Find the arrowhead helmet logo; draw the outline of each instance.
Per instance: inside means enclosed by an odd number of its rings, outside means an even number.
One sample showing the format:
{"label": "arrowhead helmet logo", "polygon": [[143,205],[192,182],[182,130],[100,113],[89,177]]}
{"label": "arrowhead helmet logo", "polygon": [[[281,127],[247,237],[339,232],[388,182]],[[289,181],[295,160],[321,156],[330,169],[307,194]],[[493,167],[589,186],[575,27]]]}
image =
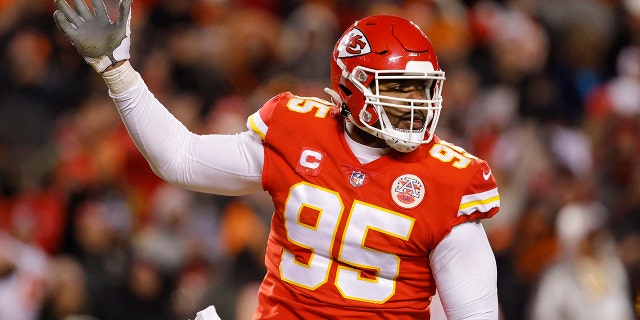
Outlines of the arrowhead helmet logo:
{"label": "arrowhead helmet logo", "polygon": [[351,57],[368,54],[372,52],[371,47],[368,40],[361,30],[354,28],[344,37],[342,41],[338,47],[338,58],[344,58]]}

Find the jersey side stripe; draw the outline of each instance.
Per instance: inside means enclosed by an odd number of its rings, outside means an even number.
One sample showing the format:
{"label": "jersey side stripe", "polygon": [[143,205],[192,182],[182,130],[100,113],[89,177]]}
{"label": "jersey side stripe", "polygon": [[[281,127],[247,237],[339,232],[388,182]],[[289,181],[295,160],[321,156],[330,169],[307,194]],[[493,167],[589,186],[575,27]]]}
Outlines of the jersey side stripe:
{"label": "jersey side stripe", "polygon": [[259,112],[255,112],[255,113],[248,117],[247,123],[247,127],[258,134],[261,138],[263,141],[265,138],[268,130],[268,126],[265,124],[260,116]]}
{"label": "jersey side stripe", "polygon": [[500,206],[500,197],[498,193],[498,189],[494,187],[494,189],[487,191],[479,193],[467,195],[463,196],[460,203],[458,214],[458,216],[471,214],[476,211],[485,212],[489,211],[490,209],[495,208]]}

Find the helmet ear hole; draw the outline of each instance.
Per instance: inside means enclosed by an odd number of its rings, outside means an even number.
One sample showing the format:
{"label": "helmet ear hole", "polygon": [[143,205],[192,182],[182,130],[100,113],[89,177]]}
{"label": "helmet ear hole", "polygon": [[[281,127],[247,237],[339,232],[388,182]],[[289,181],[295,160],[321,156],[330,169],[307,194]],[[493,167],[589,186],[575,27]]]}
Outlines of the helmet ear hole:
{"label": "helmet ear hole", "polygon": [[344,85],[343,84],[339,84],[339,88],[344,92],[346,96],[350,96],[352,93],[353,92]]}

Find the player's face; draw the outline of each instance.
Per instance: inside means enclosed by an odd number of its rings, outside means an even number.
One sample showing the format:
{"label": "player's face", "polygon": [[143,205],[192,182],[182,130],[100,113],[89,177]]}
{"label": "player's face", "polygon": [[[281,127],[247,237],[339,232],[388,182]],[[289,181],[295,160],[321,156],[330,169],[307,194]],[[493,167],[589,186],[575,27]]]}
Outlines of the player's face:
{"label": "player's face", "polygon": [[[418,79],[401,79],[397,80],[380,80],[379,85],[379,94],[396,98],[413,99],[426,99],[427,95],[426,91],[427,87],[427,81]],[[398,108],[385,106],[384,110],[391,124],[398,129],[409,130],[419,130],[427,125],[427,110],[414,110],[412,120],[411,109]],[[380,102],[386,102],[382,98]],[[410,106],[409,101],[405,105]],[[413,127],[411,125],[413,121]]]}

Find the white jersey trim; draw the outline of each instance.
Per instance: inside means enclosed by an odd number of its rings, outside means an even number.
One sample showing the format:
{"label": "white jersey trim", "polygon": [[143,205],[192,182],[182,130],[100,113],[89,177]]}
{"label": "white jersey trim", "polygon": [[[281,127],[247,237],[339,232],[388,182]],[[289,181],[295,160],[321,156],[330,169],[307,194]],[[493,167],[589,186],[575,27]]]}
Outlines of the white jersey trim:
{"label": "white jersey trim", "polygon": [[253,131],[259,135],[262,140],[264,140],[268,131],[268,127],[261,117],[259,111],[256,111],[256,112],[249,116],[247,120],[247,128]]}
{"label": "white jersey trim", "polygon": [[492,209],[500,207],[500,198],[497,187],[488,191],[463,196],[461,200],[457,216],[469,215],[476,211],[483,212],[487,212]]}

